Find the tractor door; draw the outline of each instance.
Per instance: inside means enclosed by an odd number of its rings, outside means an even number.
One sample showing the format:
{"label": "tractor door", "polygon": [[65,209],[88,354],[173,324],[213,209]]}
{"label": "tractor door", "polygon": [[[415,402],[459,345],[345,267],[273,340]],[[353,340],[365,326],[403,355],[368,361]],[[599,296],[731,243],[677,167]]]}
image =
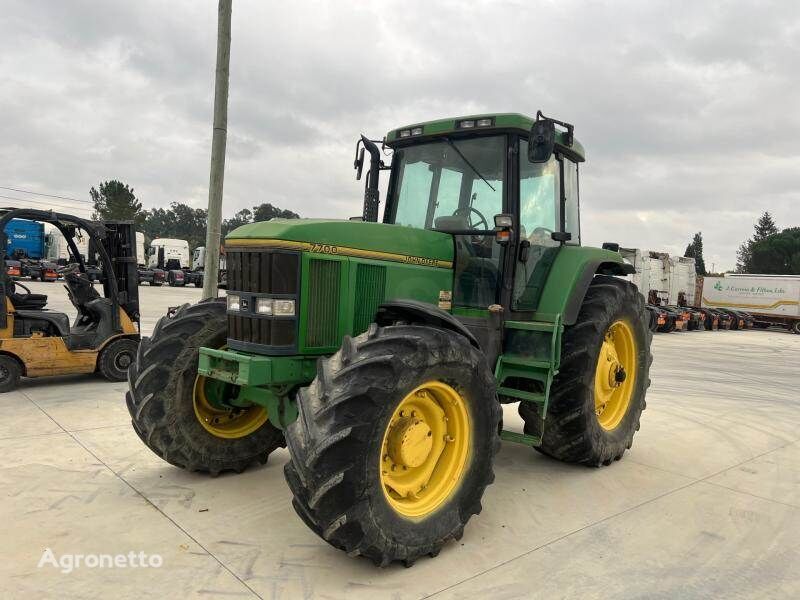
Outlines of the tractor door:
{"label": "tractor door", "polygon": [[503,249],[495,240],[493,216],[507,211],[506,169],[507,139],[506,135],[494,135],[438,140],[398,149],[393,160],[393,197],[388,206],[385,222],[446,232],[453,234],[455,247],[455,265],[453,303],[455,307],[484,309],[499,301],[502,267]]}
{"label": "tractor door", "polygon": [[550,237],[555,232],[568,232],[573,237],[565,243],[580,245],[577,163],[555,153],[547,163],[532,163],[527,160],[528,143],[527,139],[520,139],[518,157],[519,163],[519,232],[512,299],[512,311],[517,312],[535,311],[546,280],[561,244]]}

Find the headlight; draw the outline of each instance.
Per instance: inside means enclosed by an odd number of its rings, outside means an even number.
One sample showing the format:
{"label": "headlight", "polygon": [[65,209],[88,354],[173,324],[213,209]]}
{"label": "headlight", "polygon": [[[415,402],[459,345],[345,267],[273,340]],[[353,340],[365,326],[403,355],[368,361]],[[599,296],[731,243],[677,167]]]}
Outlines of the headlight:
{"label": "headlight", "polygon": [[274,300],[274,314],[282,316],[295,316],[295,300]]}
{"label": "headlight", "polygon": [[229,294],[227,297],[227,309],[233,311],[240,311],[240,299],[239,295]]}
{"label": "headlight", "polygon": [[273,315],[273,300],[270,298],[256,298],[256,313],[264,315]]}

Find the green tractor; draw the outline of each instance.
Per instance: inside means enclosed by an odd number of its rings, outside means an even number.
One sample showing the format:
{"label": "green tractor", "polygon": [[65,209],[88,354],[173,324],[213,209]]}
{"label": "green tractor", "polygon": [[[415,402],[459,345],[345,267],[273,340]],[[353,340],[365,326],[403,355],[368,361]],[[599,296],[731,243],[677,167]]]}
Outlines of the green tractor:
{"label": "green tractor", "polygon": [[[215,475],[266,462],[272,451],[287,446],[291,458],[284,468],[297,514],[320,538],[353,556],[362,555],[382,566],[396,560],[409,565],[423,555],[435,556],[447,541],[460,538],[470,517],[480,512],[483,491],[493,480],[493,460],[502,440],[519,443],[562,461],[601,467],[621,458],[638,429],[649,381],[651,335],[643,297],[622,276],[634,272],[611,243],[600,249],[580,246],[578,166],[586,157],[569,124],[538,114],[535,119],[517,114],[482,115],[426,122],[393,130],[379,143],[362,137],[355,146],[359,179],[369,152],[363,216],[351,220],[278,219],[241,226],[226,237],[227,298],[183,306],[158,322],[151,338],[143,340],[129,374],[127,402],[135,430],[148,447],[174,466]],[[524,431],[503,430],[502,405],[518,402]],[[379,174],[390,171],[382,224],[378,222]]]}

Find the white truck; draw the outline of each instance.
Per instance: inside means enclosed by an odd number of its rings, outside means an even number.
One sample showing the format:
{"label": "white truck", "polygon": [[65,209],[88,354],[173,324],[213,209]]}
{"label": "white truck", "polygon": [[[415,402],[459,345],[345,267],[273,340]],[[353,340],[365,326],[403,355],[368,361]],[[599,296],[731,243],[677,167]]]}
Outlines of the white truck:
{"label": "white truck", "polygon": [[696,285],[696,272],[695,259],[691,257],[670,257],[668,260],[668,278],[669,282],[668,287],[670,304],[689,307],[697,306],[695,301]]}
{"label": "white truck", "polygon": [[[204,271],[206,260],[206,248],[202,246],[195,248],[192,254],[192,258],[191,269],[176,269],[170,270],[167,274],[167,283],[173,287],[181,287],[192,283],[197,288],[203,286]],[[224,253],[220,252],[219,265],[218,288],[226,288],[226,261]]]}
{"label": "white truck", "polygon": [[148,258],[147,267],[152,268],[159,268],[167,270],[174,269],[186,269],[190,268],[190,255],[188,242],[186,240],[167,238],[156,238],[151,241],[148,253]]}
{"label": "white truck", "polygon": [[666,253],[630,248],[620,248],[619,253],[634,266],[636,272],[627,277],[638,289],[648,303],[658,305],[676,304],[677,298],[670,298],[670,286],[669,257]]}
{"label": "white truck", "polygon": [[723,277],[706,277],[703,282],[702,307],[745,311],[754,316],[756,326],[765,327],[772,325],[786,326],[790,331],[800,334],[800,275],[727,274]]}

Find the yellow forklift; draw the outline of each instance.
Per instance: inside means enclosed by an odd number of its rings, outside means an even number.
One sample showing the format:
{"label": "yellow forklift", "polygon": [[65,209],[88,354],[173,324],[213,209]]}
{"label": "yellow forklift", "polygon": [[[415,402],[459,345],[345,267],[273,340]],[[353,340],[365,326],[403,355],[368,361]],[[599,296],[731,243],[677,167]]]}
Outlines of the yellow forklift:
{"label": "yellow forklift", "polygon": [[[78,313],[71,325],[67,315],[47,308],[48,295],[34,293],[26,286],[4,274],[0,283],[0,306],[5,305],[5,310],[0,310],[0,393],[16,389],[21,377],[37,377],[98,372],[111,381],[122,381],[126,379],[128,367],[135,359],[140,339],[138,284],[135,232],[132,222],[114,221],[97,222],[66,214],[39,210],[6,208],[0,210],[0,244],[4,260],[7,246],[5,225],[14,218],[50,223],[58,229],[67,241],[71,261],[62,272],[68,296]],[[103,295],[97,291],[87,275],[87,264],[73,239],[79,229],[89,236],[89,260],[98,264]]]}

